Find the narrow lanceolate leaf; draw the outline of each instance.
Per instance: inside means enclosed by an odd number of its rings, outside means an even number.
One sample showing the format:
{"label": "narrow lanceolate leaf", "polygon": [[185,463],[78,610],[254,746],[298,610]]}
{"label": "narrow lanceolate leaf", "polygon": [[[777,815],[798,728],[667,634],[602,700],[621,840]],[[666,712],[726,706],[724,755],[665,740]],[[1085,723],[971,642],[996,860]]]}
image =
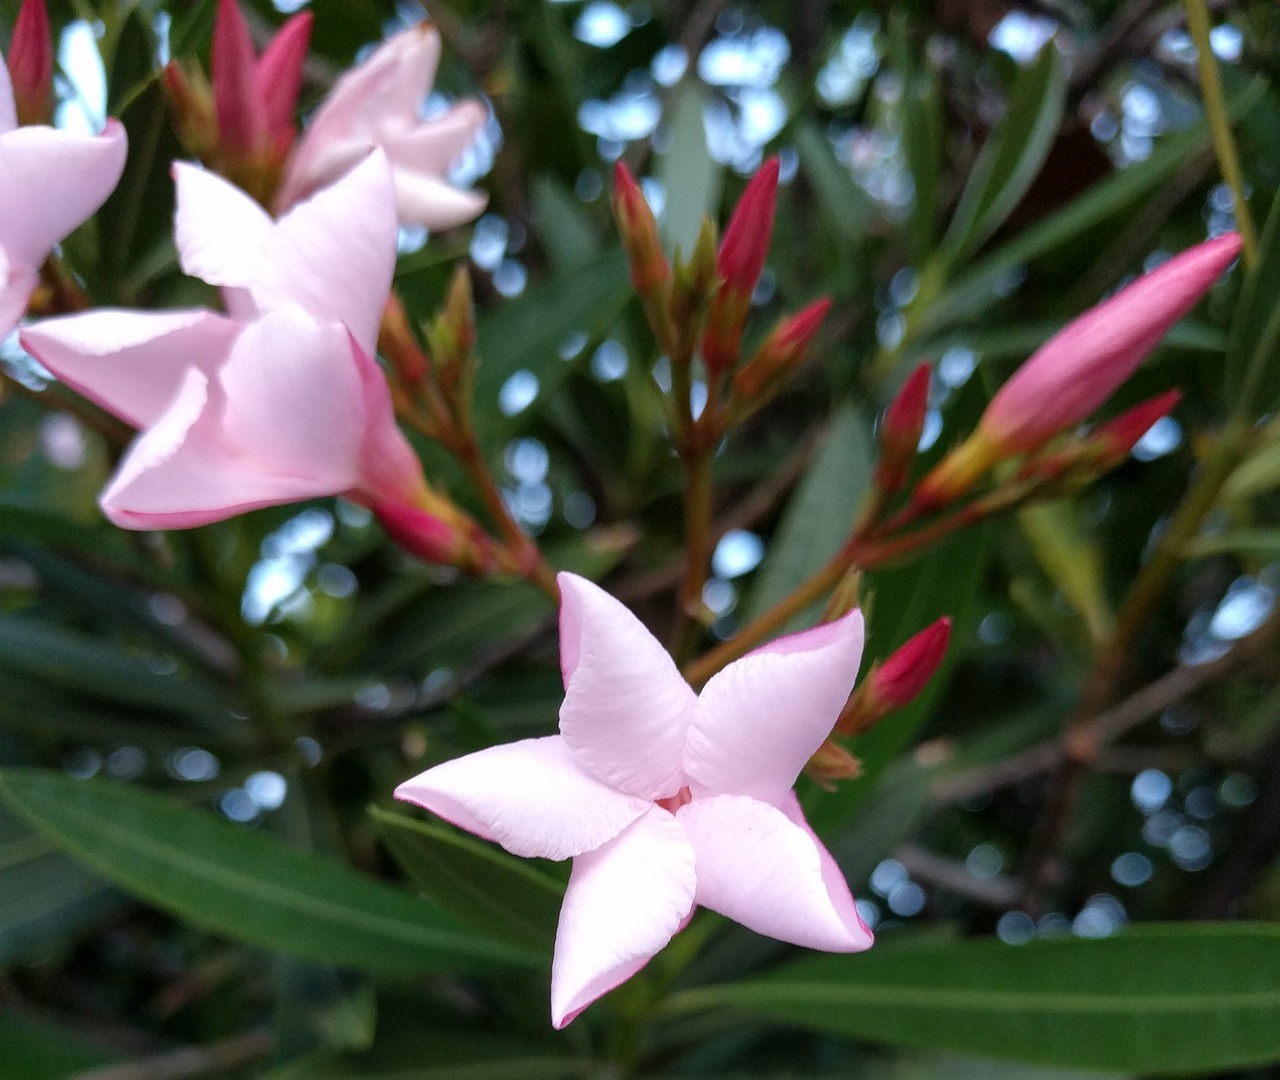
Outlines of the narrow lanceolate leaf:
{"label": "narrow lanceolate leaf", "polygon": [[956,262],[975,250],[1000,226],[1023,197],[1043,165],[1060,125],[1066,96],[1065,68],[1056,47],[1051,43],[1045,46],[1034,64],[1020,73],[1010,91],[1008,112],[979,155],[941,246],[950,261]]}
{"label": "narrow lanceolate leaf", "polygon": [[704,217],[715,219],[721,185],[720,167],[711,157],[707,142],[704,114],[706,95],[698,80],[688,80],[677,90],[668,119],[671,135],[670,149],[660,160],[656,175],[667,195],[659,228],[664,245],[670,255],[678,248],[686,258],[691,253]]}
{"label": "narrow lanceolate leaf", "polygon": [[79,781],[57,773],[18,769],[0,772],[0,795],[37,830],[119,886],[161,908],[246,941],[319,962],[373,969],[466,971],[500,962],[534,968],[545,963],[537,954],[491,940],[462,926],[444,913],[402,891],[363,876],[345,866],[289,847],[266,834],[249,832],[145,790],[106,781]]}
{"label": "narrow lanceolate leaf", "polygon": [[1248,276],[1231,326],[1226,367],[1228,400],[1235,408],[1237,417],[1251,422],[1258,413],[1273,409],[1280,398],[1280,306],[1274,302],[1280,287],[1280,201],[1273,202],[1262,236],[1259,264]]}
{"label": "narrow lanceolate leaf", "polygon": [[432,902],[464,922],[499,938],[550,953],[554,938],[564,886],[528,862],[510,855],[496,846],[476,839],[451,826],[419,820],[375,807],[369,812],[384,842],[414,884]]}
{"label": "narrow lanceolate leaf", "polygon": [[[774,542],[756,578],[746,615],[750,619],[767,610],[823,566],[839,549],[852,530],[854,516],[869,487],[873,454],[868,422],[860,411],[850,406],[836,414],[826,437],[786,508]],[[807,613],[788,623],[787,631],[813,624],[813,613]]]}
{"label": "narrow lanceolate leaf", "polygon": [[824,956],[802,960],[765,978],[686,991],[669,1000],[670,1010],[729,1005],[786,1023],[856,1038],[1062,1067],[1161,1073],[1194,1073],[1280,1061],[1280,925],[1238,923],[1145,926],[1102,940],[1066,938],[1013,946],[992,940],[880,948],[858,956]]}

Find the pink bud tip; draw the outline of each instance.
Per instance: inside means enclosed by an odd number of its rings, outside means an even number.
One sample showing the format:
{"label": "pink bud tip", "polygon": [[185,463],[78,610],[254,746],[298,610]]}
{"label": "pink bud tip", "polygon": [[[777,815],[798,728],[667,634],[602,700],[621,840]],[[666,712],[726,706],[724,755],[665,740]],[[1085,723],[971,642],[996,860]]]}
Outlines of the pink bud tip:
{"label": "pink bud tip", "polygon": [[8,65],[19,122],[27,124],[47,122],[51,113],[54,55],[49,20],[44,0],[25,0],[15,21],[8,57]]}
{"label": "pink bud tip", "polygon": [[302,11],[287,20],[263,52],[256,71],[256,83],[261,101],[265,128],[273,148],[283,157],[291,146],[294,134],[294,118],[302,82],[303,67],[308,54],[313,18],[311,11]]}
{"label": "pink bud tip", "polygon": [[614,214],[629,260],[633,285],[642,295],[667,279],[670,269],[661,248],[656,221],[641,188],[630,171],[621,160],[615,164],[614,177],[615,181],[612,205]]}
{"label": "pink bud tip", "polygon": [[937,669],[946,651],[951,629],[951,618],[944,617],[913,637],[891,655],[873,674],[872,696],[890,710],[904,707],[919,694]]}
{"label": "pink bud tip", "polygon": [[779,158],[773,157],[766,161],[749,182],[726,228],[720,245],[717,263],[719,272],[729,289],[749,295],[754,289],[763,269],[770,242],[774,219],[779,171]]}
{"label": "pink bud tip", "polygon": [[980,422],[980,429],[1002,453],[1025,453],[1038,448],[1062,430],[1076,425],[1102,404],[1135,369],[1175,322],[1188,312],[1238,255],[1242,241],[1237,233],[1229,233],[1200,244],[1172,258],[1074,320],[1029,358],[996,394]]}
{"label": "pink bud tip", "polygon": [[931,366],[927,363],[920,363],[903,383],[885,412],[882,424],[882,440],[909,441],[912,451],[918,443],[926,417],[931,376]]}
{"label": "pink bud tip", "polygon": [[1182,398],[1180,390],[1172,389],[1145,401],[1124,412],[1095,431],[1092,438],[1110,457],[1123,458],[1157,421],[1169,413]]}

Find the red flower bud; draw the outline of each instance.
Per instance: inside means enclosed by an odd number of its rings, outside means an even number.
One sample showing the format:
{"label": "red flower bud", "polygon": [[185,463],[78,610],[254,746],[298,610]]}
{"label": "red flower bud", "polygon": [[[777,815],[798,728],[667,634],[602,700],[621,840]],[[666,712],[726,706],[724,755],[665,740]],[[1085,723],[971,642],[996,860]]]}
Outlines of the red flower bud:
{"label": "red flower bud", "polygon": [[737,375],[734,381],[734,392],[747,398],[757,396],[764,390],[771,379],[803,363],[808,351],[830,308],[830,299],[823,297],[794,314],[783,318],[757,350],[752,358]]}
{"label": "red flower bud", "polygon": [[1104,467],[1110,468],[1121,463],[1128,455],[1134,446],[1156,422],[1168,414],[1182,398],[1180,390],[1172,389],[1145,401],[1121,414],[1092,433],[1087,440],[1100,450],[1104,458]]}
{"label": "red flower bud", "polygon": [[882,492],[889,494],[896,492],[905,484],[910,465],[917,452],[927,413],[931,369],[929,363],[920,363],[906,379],[885,411],[879,430],[880,455],[875,474],[875,485]]}
{"label": "red flower bud", "polygon": [[931,678],[942,661],[949,639],[952,619],[944,617],[910,639],[890,656],[871,676],[871,694],[876,700],[884,703],[887,711],[902,708],[914,700]]}
{"label": "red flower bud", "polygon": [[495,561],[491,543],[475,523],[460,513],[456,515],[460,520],[456,523],[446,521],[426,510],[397,503],[378,503],[371,507],[376,518],[393,541],[410,554],[427,562],[455,566],[470,573],[483,574],[493,568]]}
{"label": "red flower bud", "polygon": [[729,290],[750,295],[754,290],[763,269],[770,242],[774,219],[780,159],[773,157],[767,160],[749,182],[727,225],[720,244],[717,263],[719,272]]}
{"label": "red flower bud", "polygon": [[624,163],[619,160],[615,166],[615,181],[612,208],[630,264],[632,282],[637,292],[644,294],[667,280],[670,274],[670,268],[661,247],[656,221],[643,192]]}
{"label": "red flower bud", "polygon": [[50,26],[44,0],[25,0],[15,21],[7,62],[19,124],[48,124],[52,114],[52,83],[54,56]]}

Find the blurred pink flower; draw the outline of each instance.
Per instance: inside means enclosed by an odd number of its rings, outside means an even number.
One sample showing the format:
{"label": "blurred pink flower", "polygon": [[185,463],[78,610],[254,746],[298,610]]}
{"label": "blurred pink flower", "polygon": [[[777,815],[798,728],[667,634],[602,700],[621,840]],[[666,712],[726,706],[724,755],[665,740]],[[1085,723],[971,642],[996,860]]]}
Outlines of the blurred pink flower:
{"label": "blurred pink flower", "polygon": [[340,493],[362,502],[416,504],[424,490],[420,464],[396,426],[385,378],[371,357],[394,263],[396,225],[391,177],[384,157],[377,152],[337,183],[274,223],[251,198],[213,174],[185,164],[174,166],[177,187],[176,240],[183,270],[225,288],[230,315],[201,310],[146,312],[103,310],[35,323],[22,333],[22,344],[64,382],[141,431],[100,499],[106,515],[119,525],[134,528],[183,528],[215,521],[257,507]]}
{"label": "blurred pink flower", "polygon": [[634,975],[685,926],[699,904],[764,934],[813,949],[859,952],[873,943],[838,866],[805,821],[792,787],[801,768],[825,741],[853,686],[864,640],[861,613],[765,645],[725,668],[696,696],[663,648],[629,610],[598,587],[576,575],[561,573],[561,663],[567,695],[560,711],[560,734],[491,748],[438,765],[399,786],[395,793],[520,856],[574,860],[557,932],[551,991],[552,1024],[562,1028],[596,999]]}
{"label": "blurred pink flower", "polygon": [[111,119],[100,136],[74,135],[45,126],[18,126],[13,91],[6,66],[0,61],[0,278],[0,338],[8,334],[23,316],[39,278],[39,269],[56,244],[99,208],[118,182],[125,162],[127,140],[122,125]]}
{"label": "blurred pink flower", "polygon": [[461,101],[434,120],[422,120],[420,110],[434,80],[441,49],[439,33],[426,22],[395,35],[374,51],[363,63],[341,77],[313,117],[290,159],[275,204],[280,211],[346,172],[376,145],[385,151],[393,169],[398,213],[402,222],[438,229],[455,226],[480,215],[488,199],[484,194],[455,187],[445,179],[451,165],[474,140],[488,113],[483,103],[472,99]]}

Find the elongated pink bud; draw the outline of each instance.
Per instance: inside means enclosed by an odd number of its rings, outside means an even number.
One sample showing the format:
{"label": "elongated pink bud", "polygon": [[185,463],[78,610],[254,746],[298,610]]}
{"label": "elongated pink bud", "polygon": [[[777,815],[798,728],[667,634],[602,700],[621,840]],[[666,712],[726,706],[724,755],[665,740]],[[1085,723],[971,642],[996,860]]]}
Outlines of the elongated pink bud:
{"label": "elongated pink bud", "polygon": [[493,568],[495,560],[491,544],[474,522],[461,520],[456,524],[446,521],[426,510],[395,503],[378,503],[371,507],[376,518],[391,539],[408,553],[427,562],[455,566],[472,573],[481,574]]}
{"label": "elongated pink bud", "polygon": [[720,275],[729,289],[750,295],[758,281],[763,269],[770,243],[774,219],[780,165],[777,156],[768,159],[750,180],[725,230],[719,248],[717,264]]}
{"label": "elongated pink bud", "polygon": [[257,66],[256,83],[261,102],[264,129],[271,148],[283,160],[291,147],[296,132],[295,117],[302,79],[303,66],[308,54],[313,18],[311,11],[301,11],[286,21],[264,51]]}
{"label": "elongated pink bud", "polygon": [[711,301],[701,348],[704,361],[712,371],[727,371],[739,358],[742,331],[748,314],[751,297],[762,273],[770,243],[775,213],[780,160],[774,157],[767,160],[749,182],[726,227],[718,249],[717,268],[722,284]]}
{"label": "elongated pink bud", "polygon": [[875,485],[881,491],[889,495],[899,491],[905,483],[908,472],[917,452],[927,413],[931,369],[929,363],[920,363],[905,380],[885,412],[879,430],[880,455],[875,472]]}
{"label": "elongated pink bud", "polygon": [[52,83],[54,55],[49,20],[44,0],[25,0],[15,21],[7,62],[19,124],[47,124],[52,114]]}
{"label": "elongated pink bud", "polygon": [[980,421],[978,432],[1000,455],[1028,453],[1087,417],[1123,383],[1175,322],[1189,311],[1240,252],[1240,235],[1228,233],[1178,254],[1067,325],[1020,367],[996,394]]}
{"label": "elongated pink bud", "polygon": [[211,76],[219,133],[224,151],[230,156],[249,156],[260,146],[265,134],[256,76],[257,58],[250,34],[237,0],[219,0],[214,29],[211,54]]}

